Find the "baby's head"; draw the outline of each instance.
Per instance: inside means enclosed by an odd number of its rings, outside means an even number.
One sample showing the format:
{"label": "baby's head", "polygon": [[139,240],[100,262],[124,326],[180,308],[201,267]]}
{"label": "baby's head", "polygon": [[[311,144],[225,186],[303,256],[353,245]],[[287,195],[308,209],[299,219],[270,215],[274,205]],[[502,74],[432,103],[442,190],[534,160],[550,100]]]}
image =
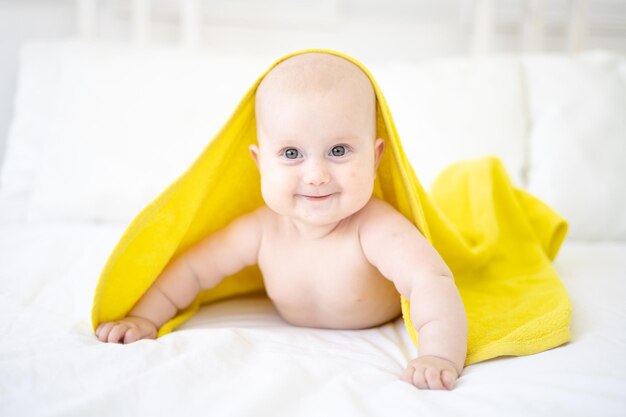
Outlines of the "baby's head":
{"label": "baby's head", "polygon": [[330,225],[357,212],[368,202],[372,194],[376,170],[384,148],[384,141],[376,137],[376,99],[373,87],[367,75],[356,65],[341,57],[322,53],[305,53],[285,60],[272,69],[262,81],[257,89],[255,105],[258,146],[250,145],[250,151],[260,170],[263,197],[267,205],[278,213],[309,224]]}

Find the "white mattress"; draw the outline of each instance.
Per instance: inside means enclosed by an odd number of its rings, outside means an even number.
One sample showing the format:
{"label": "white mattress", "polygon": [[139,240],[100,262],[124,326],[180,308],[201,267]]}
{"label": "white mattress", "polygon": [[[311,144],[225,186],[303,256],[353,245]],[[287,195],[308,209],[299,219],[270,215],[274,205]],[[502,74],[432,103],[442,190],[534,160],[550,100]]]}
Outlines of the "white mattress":
{"label": "white mattress", "polygon": [[398,379],[404,366],[415,353],[400,319],[374,330],[340,331],[292,327],[284,322],[263,295],[221,302],[207,307],[177,331],[158,340],[125,345],[104,344],[96,340],[89,323],[92,295],[101,266],[124,229],[120,226],[60,223],[35,226],[3,224],[0,229],[0,416],[116,416],[131,415],[304,416],[336,415],[399,416],[431,415],[522,416],[552,416],[626,415],[626,302],[626,244],[600,244],[566,243],[555,264],[573,301],[572,343],[543,353],[526,357],[497,359],[467,367],[453,392],[420,391]]}

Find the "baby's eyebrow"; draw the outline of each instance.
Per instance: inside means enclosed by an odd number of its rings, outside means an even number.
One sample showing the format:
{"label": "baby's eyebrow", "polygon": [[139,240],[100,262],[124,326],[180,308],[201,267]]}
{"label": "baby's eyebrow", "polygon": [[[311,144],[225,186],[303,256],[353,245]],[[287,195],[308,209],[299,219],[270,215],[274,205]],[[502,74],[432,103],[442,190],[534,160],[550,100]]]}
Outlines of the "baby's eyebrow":
{"label": "baby's eyebrow", "polygon": [[[333,136],[331,139],[325,140],[327,146],[333,146],[343,144],[351,145],[354,146],[358,140],[358,135],[354,134],[340,134],[342,135]],[[298,139],[286,137],[287,138],[272,138],[265,141],[269,146],[277,148],[290,147],[298,147],[303,145]]]}
{"label": "baby's eyebrow", "polygon": [[356,139],[357,135],[340,135],[342,136],[338,136],[332,139],[331,142],[336,143],[354,142]]}
{"label": "baby's eyebrow", "polygon": [[298,145],[298,141],[290,138],[280,139],[276,138],[278,139],[272,139],[268,142],[270,146],[279,148],[280,147],[290,146],[297,147]]}

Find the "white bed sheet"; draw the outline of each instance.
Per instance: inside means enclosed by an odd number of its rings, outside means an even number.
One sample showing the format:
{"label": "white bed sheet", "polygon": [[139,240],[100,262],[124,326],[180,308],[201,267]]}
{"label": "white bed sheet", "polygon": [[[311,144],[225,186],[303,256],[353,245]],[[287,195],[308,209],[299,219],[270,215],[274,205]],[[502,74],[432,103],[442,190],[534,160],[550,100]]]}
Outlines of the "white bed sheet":
{"label": "white bed sheet", "polygon": [[420,391],[398,379],[407,360],[415,353],[400,319],[376,329],[349,331],[296,328],[284,322],[266,297],[260,295],[220,302],[206,307],[178,331],[157,340],[126,345],[102,344],[93,335],[89,322],[92,295],[100,269],[123,230],[122,226],[62,223],[37,225],[0,225],[0,416],[122,416],[126,415],[305,416],[333,415],[350,416],[551,416],[626,415],[626,331],[625,280],[626,244],[600,244],[566,243],[555,264],[573,300],[572,343],[534,356],[497,359],[467,367],[453,392]]}

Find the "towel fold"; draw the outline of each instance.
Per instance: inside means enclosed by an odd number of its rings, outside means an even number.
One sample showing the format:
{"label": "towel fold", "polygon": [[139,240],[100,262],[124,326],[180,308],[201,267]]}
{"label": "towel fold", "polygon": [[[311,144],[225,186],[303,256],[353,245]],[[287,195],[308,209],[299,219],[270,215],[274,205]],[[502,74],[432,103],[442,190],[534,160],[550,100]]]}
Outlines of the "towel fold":
{"label": "towel fold", "polygon": [[[369,71],[355,59],[339,52],[319,49],[310,49],[289,54],[276,61],[253,85],[220,131],[188,169],[133,220],[115,247],[102,271],[95,294],[92,313],[94,330],[100,322],[120,319],[126,315],[158,276],[170,260],[207,235],[225,226],[235,218],[262,205],[259,173],[248,153],[248,146],[256,141],[254,101],[257,86],[269,70],[287,58],[301,53],[318,52],[333,54],[353,62],[367,74],[373,84],[377,99],[377,137],[385,138],[386,148],[377,172],[374,194],[388,202],[416,225],[442,256],[452,271],[466,309],[469,325],[467,365],[498,356],[531,354],[555,347],[569,340],[570,304],[567,294],[551,264],[566,234],[567,224],[560,216],[535,197],[513,186],[501,162],[495,156],[457,163],[445,170],[435,182],[429,195],[421,187],[404,152],[383,94]],[[263,290],[263,281],[258,267],[249,267],[225,279],[215,288],[201,292],[190,306],[180,312],[159,330],[159,336],[168,333],[193,315],[202,304],[229,297]],[[410,318],[408,301],[400,296],[406,328],[417,346],[418,338]]]}

